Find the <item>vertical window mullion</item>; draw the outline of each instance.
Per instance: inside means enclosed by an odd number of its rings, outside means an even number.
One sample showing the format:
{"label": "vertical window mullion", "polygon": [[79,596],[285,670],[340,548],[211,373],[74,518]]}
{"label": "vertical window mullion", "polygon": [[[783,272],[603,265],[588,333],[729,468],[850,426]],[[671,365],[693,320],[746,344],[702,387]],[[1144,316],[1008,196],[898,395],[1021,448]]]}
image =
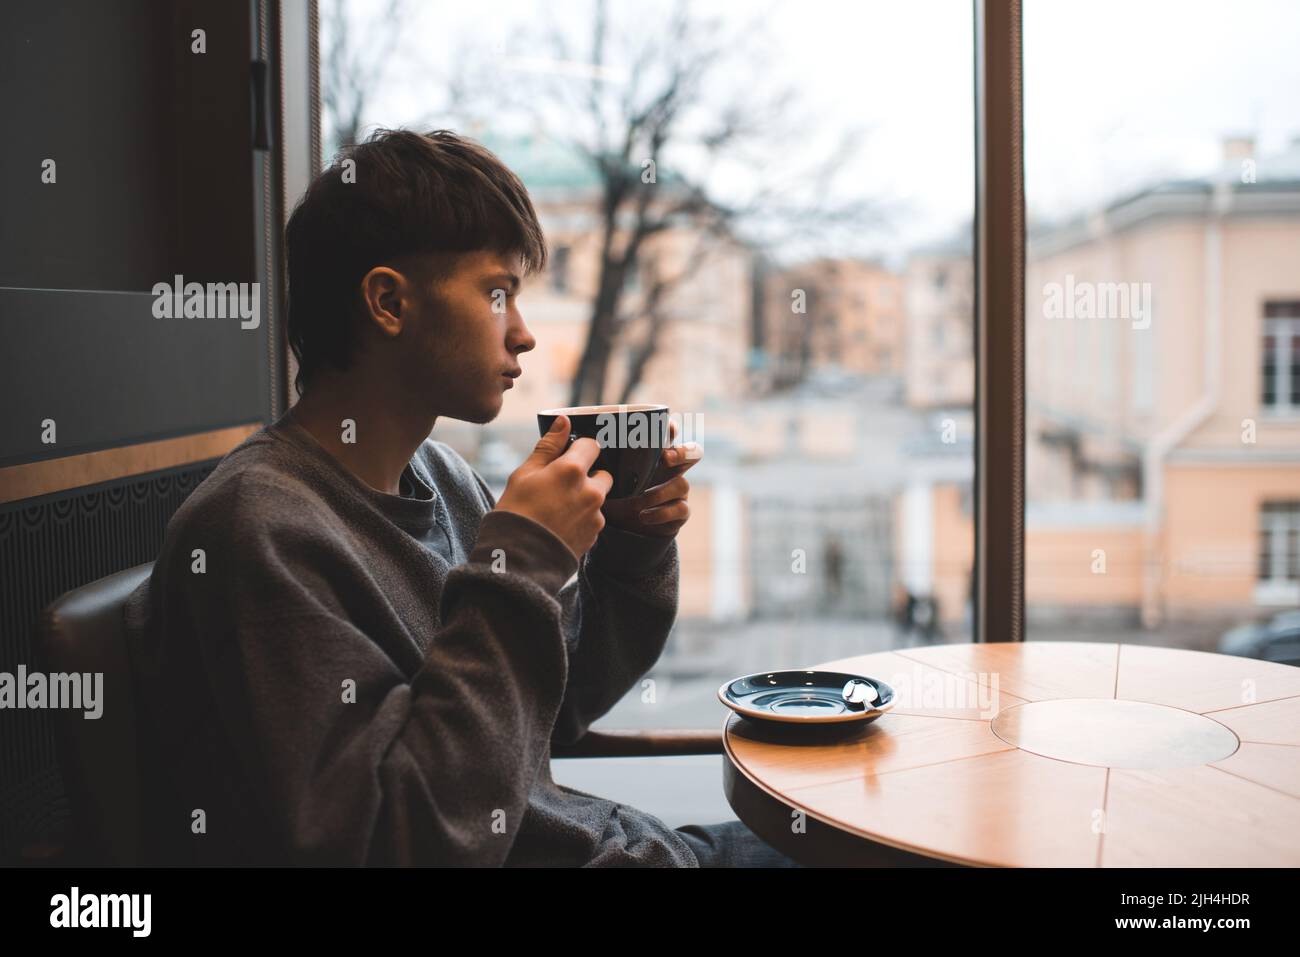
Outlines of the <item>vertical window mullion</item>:
{"label": "vertical window mullion", "polygon": [[982,642],[1024,641],[1025,275],[1025,218],[1024,214],[1022,5],[1020,0],[975,0],[975,104],[976,184],[974,240],[975,264],[976,467],[975,484],[975,641]]}

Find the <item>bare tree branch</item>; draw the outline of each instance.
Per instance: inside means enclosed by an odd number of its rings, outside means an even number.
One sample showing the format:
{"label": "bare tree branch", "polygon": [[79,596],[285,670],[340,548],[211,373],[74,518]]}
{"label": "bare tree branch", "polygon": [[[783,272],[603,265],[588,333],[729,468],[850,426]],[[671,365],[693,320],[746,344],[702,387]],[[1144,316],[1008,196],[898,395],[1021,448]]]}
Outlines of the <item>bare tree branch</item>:
{"label": "bare tree branch", "polygon": [[380,86],[395,57],[403,25],[409,12],[406,0],[389,0],[382,14],[370,21],[370,25],[358,35],[348,21],[346,0],[332,0],[322,11],[322,33],[328,37],[326,54],[321,61],[321,94],[323,111],[326,119],[329,148],[335,149],[358,142],[366,108]]}

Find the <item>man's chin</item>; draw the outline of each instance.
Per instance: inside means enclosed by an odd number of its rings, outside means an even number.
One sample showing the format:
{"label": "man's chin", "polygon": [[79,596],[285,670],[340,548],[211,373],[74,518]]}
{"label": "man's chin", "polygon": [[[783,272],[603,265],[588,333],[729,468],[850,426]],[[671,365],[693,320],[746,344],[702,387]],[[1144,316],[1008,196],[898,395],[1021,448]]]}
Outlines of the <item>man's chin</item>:
{"label": "man's chin", "polygon": [[472,424],[483,425],[492,422],[499,416],[502,409],[502,403],[499,399],[494,405],[482,406],[457,412],[442,413],[440,417],[466,422]]}

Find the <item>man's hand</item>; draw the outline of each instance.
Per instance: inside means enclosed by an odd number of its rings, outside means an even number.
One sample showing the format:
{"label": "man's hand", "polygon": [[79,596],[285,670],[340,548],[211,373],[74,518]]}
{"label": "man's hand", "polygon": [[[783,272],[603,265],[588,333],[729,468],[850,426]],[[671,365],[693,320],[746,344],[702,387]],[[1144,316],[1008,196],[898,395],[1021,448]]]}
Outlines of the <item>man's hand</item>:
{"label": "man's hand", "polygon": [[551,431],[541,437],[530,456],[512,473],[496,506],[497,510],[516,512],[540,523],[562,540],[578,558],[591,548],[606,521],[600,509],[612,484],[612,477],[608,471],[600,470],[587,476],[601,449],[594,438],[579,438],[569,446],[570,423],[567,416],[559,415],[553,424]]}
{"label": "man's hand", "polygon": [[693,442],[682,445],[673,445],[678,429],[675,421],[669,420],[669,448],[665,449],[647,490],[638,497],[619,499],[606,499],[601,510],[607,520],[608,526],[651,537],[674,537],[689,518],[689,483],[683,474],[701,460],[703,451],[698,443]]}

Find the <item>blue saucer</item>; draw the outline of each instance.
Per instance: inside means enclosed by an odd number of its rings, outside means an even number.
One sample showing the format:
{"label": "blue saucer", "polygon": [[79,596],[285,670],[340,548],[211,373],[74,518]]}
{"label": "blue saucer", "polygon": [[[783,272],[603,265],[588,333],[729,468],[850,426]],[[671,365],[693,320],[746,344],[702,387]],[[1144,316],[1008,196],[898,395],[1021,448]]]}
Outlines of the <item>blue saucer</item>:
{"label": "blue saucer", "polygon": [[[811,724],[857,722],[870,723],[894,706],[895,691],[881,680],[860,675],[837,672],[803,670],[761,673],[730,680],[719,687],[718,696],[722,703],[743,717],[788,723]],[[844,688],[850,682],[864,683],[876,691],[875,701],[856,705],[845,701]]]}

